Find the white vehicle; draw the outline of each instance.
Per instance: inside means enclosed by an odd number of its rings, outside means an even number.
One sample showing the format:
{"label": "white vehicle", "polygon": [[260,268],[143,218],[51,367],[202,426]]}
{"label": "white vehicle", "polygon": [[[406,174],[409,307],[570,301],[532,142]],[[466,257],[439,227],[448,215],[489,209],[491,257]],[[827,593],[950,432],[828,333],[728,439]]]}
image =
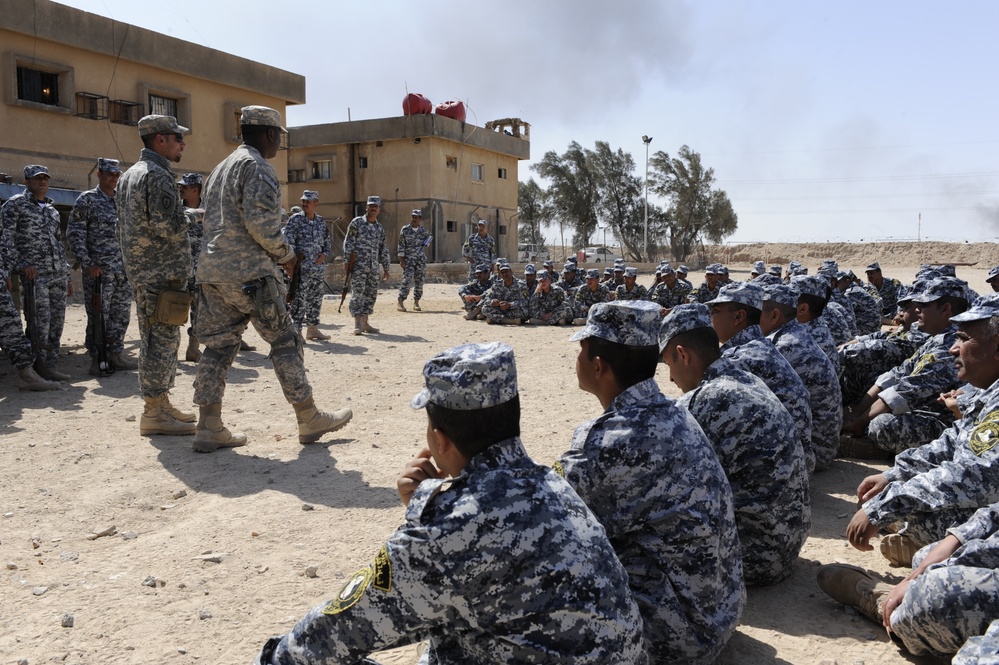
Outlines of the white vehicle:
{"label": "white vehicle", "polygon": [[585,263],[612,263],[622,257],[613,253],[609,248],[601,246],[602,247],[587,247],[583,249]]}
{"label": "white vehicle", "polygon": [[550,255],[548,251],[544,249],[542,245],[525,243],[518,244],[518,254],[517,263],[527,263],[542,262],[550,259]]}

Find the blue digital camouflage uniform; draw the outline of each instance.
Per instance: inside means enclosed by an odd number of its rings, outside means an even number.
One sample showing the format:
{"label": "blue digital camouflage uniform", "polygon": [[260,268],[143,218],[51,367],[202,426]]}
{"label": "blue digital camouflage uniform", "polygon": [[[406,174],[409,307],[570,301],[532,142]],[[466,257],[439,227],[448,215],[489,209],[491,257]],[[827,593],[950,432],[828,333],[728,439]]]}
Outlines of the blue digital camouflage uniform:
{"label": "blue digital camouflage uniform", "polygon": [[426,265],[427,261],[424,249],[431,235],[424,225],[415,228],[411,223],[403,226],[400,232],[397,250],[397,257],[406,261],[403,270],[403,277],[398,294],[398,300],[407,300],[411,286],[412,287],[414,300],[419,301],[423,295],[423,288],[426,276]]}
{"label": "blue digital camouflage uniform", "polygon": [[968,520],[978,508],[999,501],[999,424],[999,381],[977,395],[963,417],[934,440],[919,447],[906,450],[896,455],[893,466],[883,473],[891,481],[881,493],[864,504],[863,510],[872,523],[882,528],[894,522],[906,522],[900,532],[908,534],[923,546],[945,537],[947,529]]}
{"label": "blue digital camouflage uniform", "polygon": [[881,307],[880,302],[873,297],[859,285],[854,283],[843,293],[853,312],[855,317],[858,333],[864,335],[875,333],[880,331],[882,323]]}
{"label": "blue digital camouflage uniform", "polygon": [[853,309],[845,294],[835,287],[831,287],[830,296],[826,309],[834,309],[846,322],[850,337],[845,342],[855,338],[860,334]]}
{"label": "blue digital camouflage uniform", "polygon": [[380,275],[379,266],[384,272],[389,270],[389,253],[386,243],[386,234],[383,226],[377,220],[370,222],[363,214],[353,219],[347,229],[343,245],[345,260],[349,262],[352,254],[357,254],[350,281],[351,294],[349,308],[352,316],[372,315],[377,295]]}
{"label": "blue digital camouflage uniform", "polygon": [[[35,354],[30,341],[25,334],[24,326],[19,312],[7,287],[8,270],[4,267],[4,262],[0,251],[0,347],[7,355],[13,365],[19,370],[32,366],[35,360]],[[0,229],[0,237],[4,236]]]}
{"label": "blue digital camouflage uniform", "polygon": [[188,235],[188,225],[168,160],[151,149],[143,148],[139,160],[120,176],[116,189],[116,199],[119,213],[118,236],[127,277],[135,290],[135,301],[140,334],[139,379],[142,396],[150,398],[159,396],[173,387],[180,341],[180,327],[151,321],[155,309],[157,296],[161,290],[186,290],[192,272],[191,247]]}
{"label": "blue digital camouflage uniform", "polygon": [[890,317],[894,315],[897,309],[897,301],[903,289],[902,283],[898,280],[893,278],[883,277],[882,287],[877,288],[881,301],[882,317]]}
{"label": "blue digital camouflage uniform", "polygon": [[583,286],[576,290],[573,298],[574,314],[574,318],[585,318],[588,314],[590,307],[598,303],[610,301],[610,290],[603,284],[598,284],[596,290],[591,290],[588,284],[584,284]]}
{"label": "blue digital camouflage uniform", "polygon": [[468,280],[474,279],[475,266],[484,263],[491,266],[496,257],[495,248],[495,243],[490,235],[481,236],[477,233],[473,233],[466,241],[462,248],[462,254],[466,259],[470,258]]}
{"label": "blue digital camouflage uniform", "polygon": [[838,354],[842,368],[841,382],[844,404],[853,404],[861,398],[881,374],[899,365],[907,359],[928,339],[927,335],[918,329],[918,324],[913,324],[909,331],[904,331],[900,329],[861,336],[856,343],[839,348]]}
{"label": "blue digital camouflage uniform", "polygon": [[653,663],[712,663],[735,629],[746,599],[731,489],[709,441],[688,411],[663,395],[653,378],[633,385],[620,394],[599,417],[576,428],[570,448],[555,465],[599,519],[629,576],[629,584],[643,614],[647,647]]}
{"label": "blue digital camouflage uniform", "polygon": [[841,366],[837,346],[828,327],[823,319],[820,317],[803,324],[816,343],[830,361],[839,376]]}
{"label": "blue digital camouflage uniform", "polygon": [[763,336],[759,325],[750,325],[733,336],[721,346],[722,355],[740,369],[761,378],[786,408],[794,420],[798,437],[806,461],[815,454],[811,451],[812,429],[812,417],[809,401],[809,393],[805,385],[792,367],[776,348],[772,342]]}
{"label": "blue digital camouflage uniform", "polygon": [[96,279],[87,275],[87,268],[96,267],[101,268],[101,300],[106,333],[110,353],[117,354],[123,352],[123,342],[129,323],[131,305],[135,296],[125,274],[121,252],[116,235],[116,228],[118,216],[114,197],[104,193],[99,187],[84,192],[79,196],[69,217],[66,236],[70,249],[81,265],[85,307],[88,321],[85,337],[85,345],[90,357],[97,357],[97,342],[94,336],[94,295]]}
{"label": "blue digital camouflage uniform", "polygon": [[969,638],[953,658],[950,665],[999,665],[999,619],[995,619],[990,624],[984,635]]}
{"label": "blue digital camouflage uniform", "polygon": [[736,368],[725,358],[719,358],[706,369],[699,385],[682,396],[678,402],[689,410],[712,444],[731,486],[742,555],[746,585],[772,585],[785,579],[792,574],[794,563],[810,529],[809,483],[804,457],[796,436],[791,416],[771,391],[759,378]]}
{"label": "blue digital camouflage uniform", "polygon": [[[493,284],[483,295],[482,315],[489,321],[498,323],[505,319],[518,319],[525,320],[529,317],[528,308],[528,295],[523,281],[514,277],[509,285],[501,281],[497,284]],[[493,301],[506,302],[511,303],[511,309],[503,310],[498,305],[493,305]]]}
{"label": "blue digital camouflage uniform", "polygon": [[671,289],[665,281],[661,282],[648,292],[648,298],[649,300],[658,304],[663,308],[670,309],[680,304],[686,303],[690,292],[682,283],[678,278]]}
{"label": "blue digital camouflage uniform", "polygon": [[718,297],[721,284],[720,280],[718,281],[714,289],[710,289],[706,281],[702,282],[700,286],[697,289],[690,292],[687,297],[688,302],[697,302],[706,303]]}
{"label": "blue digital camouflage uniform", "polygon": [[491,280],[487,280],[483,282],[476,278],[473,279],[458,289],[458,294],[462,301],[462,306],[465,311],[469,312],[481,305],[481,301],[475,301],[469,302],[464,299],[465,296],[482,296],[492,285]]}
{"label": "blue digital camouflage uniform", "polygon": [[194,332],[206,347],[198,365],[194,385],[194,402],[200,406],[222,403],[228,370],[237,355],[242,335],[249,322],[271,348],[269,356],[287,402],[295,404],[304,402],[313,395],[305,371],[302,352],[302,338],[295,328],[286,307],[286,290],[280,265],[294,260],[295,255],[282,233],[280,183],[274,168],[254,147],[244,144],[238,147],[212,171],[206,180],[204,190],[206,243],[197,273],[199,310]]}
{"label": "blue digital camouflage uniform", "polygon": [[300,332],[302,325],[314,326],[319,324],[323,293],[323,278],[325,273],[326,263],[320,264],[316,262],[320,256],[329,257],[332,251],[330,230],[324,218],[317,214],[310,220],[304,212],[291,215],[284,230],[286,240],[294,252],[302,255],[301,272],[296,294],[291,305],[291,316]]}
{"label": "blue digital camouflage uniform", "polygon": [[872,419],[868,427],[868,434],[879,447],[896,453],[932,440],[954,422],[953,414],[943,405],[937,402],[937,397],[942,393],[958,387],[957,370],[949,351],[956,338],[956,326],[951,323],[945,331],[928,339],[903,363],[878,377],[875,383],[881,389],[879,396],[891,409],[891,413],[883,414]]}
{"label": "blue digital camouflage uniform", "polygon": [[[912,581],[900,604],[891,614],[892,630],[902,641],[908,651],[914,655],[931,654],[947,659],[960,649],[969,638],[985,634],[991,623],[999,619],[999,508],[999,504],[993,503],[976,511],[968,521],[946,530],[961,542],[959,549],[947,560],[930,566],[921,576]],[[989,660],[967,660],[976,663],[994,662]],[[962,662],[956,657],[954,663]]]}
{"label": "blue digital camouflage uniform", "polygon": [[837,346],[853,339],[857,336],[854,329],[850,325],[844,314],[844,308],[833,300],[829,300],[822,314],[819,318],[823,321],[831,334],[834,341]]}
{"label": "blue digital camouflage uniform", "polygon": [[292,665],[311,663],[359,663],[370,652],[430,639],[428,663],[443,665],[530,663],[648,663],[642,646],[641,617],[627,588],[627,577],[594,516],[560,477],[530,460],[518,438],[494,444],[470,460],[457,478],[422,482],[407,507],[405,523],[387,540],[370,565],[357,572],[331,601],[313,608],[276,646],[269,663]]}
{"label": "blue digital camouflage uniform", "polygon": [[[570,322],[573,317],[572,303],[561,288],[553,285],[548,292],[541,291],[537,289],[530,293],[528,303],[529,318],[536,323],[547,323],[551,325],[558,325],[560,320]],[[548,314],[552,315],[545,321],[542,317]]]}
{"label": "blue digital camouflage uniform", "polygon": [[44,205],[38,205],[34,195],[27,191],[7,199],[0,208],[0,225],[3,229],[5,261],[9,271],[21,271],[32,265],[39,271],[34,281],[37,330],[42,348],[35,351],[46,367],[53,368],[57,362],[65,318],[68,278],[68,268],[65,249],[61,237],[61,220],[51,198],[46,197]]}
{"label": "blue digital camouflage uniform", "polygon": [[843,420],[843,408],[839,380],[832,364],[815,341],[807,328],[796,320],[791,320],[772,332],[768,337],[804,383],[809,395],[809,405],[812,416],[811,451],[814,460],[809,471],[826,469],[832,461],[838,449]]}
{"label": "blue digital camouflage uniform", "polygon": [[615,290],[614,295],[615,300],[648,300],[648,289],[643,285],[636,283],[630,291],[627,288],[625,284],[619,285]]}

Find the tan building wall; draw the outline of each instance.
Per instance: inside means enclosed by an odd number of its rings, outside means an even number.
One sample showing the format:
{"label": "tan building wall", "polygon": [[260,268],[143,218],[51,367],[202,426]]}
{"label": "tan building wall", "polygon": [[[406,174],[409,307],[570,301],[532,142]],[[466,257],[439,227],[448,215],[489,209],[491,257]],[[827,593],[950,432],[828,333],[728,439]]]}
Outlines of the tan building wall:
{"label": "tan building wall", "polygon": [[341,249],[344,230],[352,217],[362,212],[368,194],[381,195],[383,202],[379,219],[385,227],[393,254],[400,227],[409,223],[412,209],[422,209],[424,222],[435,238],[426,252],[431,262],[462,261],[461,247],[479,219],[486,219],[501,256],[516,257],[517,235],[518,161],[529,158],[529,141],[440,116],[433,115],[389,118],[289,128],[289,198],[296,199],[305,188],[320,192],[319,213],[333,225],[335,254]]}

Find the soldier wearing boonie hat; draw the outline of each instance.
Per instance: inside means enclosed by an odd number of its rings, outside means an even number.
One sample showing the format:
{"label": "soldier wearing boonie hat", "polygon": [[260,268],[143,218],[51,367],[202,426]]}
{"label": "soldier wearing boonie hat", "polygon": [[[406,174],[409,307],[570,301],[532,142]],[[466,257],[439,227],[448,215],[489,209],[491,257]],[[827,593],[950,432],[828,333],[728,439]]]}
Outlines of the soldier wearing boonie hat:
{"label": "soldier wearing boonie hat", "polygon": [[495,242],[488,232],[488,226],[485,220],[479,219],[476,226],[476,231],[472,233],[462,246],[462,256],[469,264],[469,279],[473,278],[473,267],[481,263],[491,263],[495,255]]}
{"label": "soldier wearing boonie hat", "polygon": [[351,294],[349,310],[354,319],[354,335],[365,333],[376,333],[381,332],[369,324],[368,317],[372,314],[378,293],[379,267],[381,267],[381,281],[387,281],[389,277],[389,252],[386,242],[386,231],[377,218],[380,210],[381,200],[379,196],[371,195],[367,198],[366,213],[354,218],[350,223],[345,234],[343,249],[346,262]]}
{"label": "soldier wearing boonie hat", "polygon": [[648,300],[648,289],[643,285],[637,283],[637,268],[633,267],[626,267],[624,271],[623,283],[616,288],[614,296],[616,300]]}
{"label": "soldier wearing boonie hat", "polygon": [[318,214],[319,194],[317,190],[304,190],[300,198],[302,211],[289,217],[284,232],[288,243],[296,255],[296,262],[299,266],[295,280],[296,288],[292,298],[290,314],[297,330],[301,335],[303,323],[306,327],[305,340],[327,341],[331,338],[318,329],[324,292],[324,282],[327,260],[332,251],[332,239],[330,229],[325,219]]}
{"label": "soldier wearing boonie hat", "polygon": [[[654,380],[659,357],[660,308],[652,302],[630,301],[593,304],[585,327],[570,339],[580,342],[575,371],[581,389],[596,396],[604,410],[599,417],[577,427],[570,448],[555,465],[615,539],[617,555],[635,569],[660,571],[657,576],[635,575],[628,580],[634,594],[641,598],[647,648],[651,662],[710,661],[723,647],[735,627],[744,598],[741,563],[729,485],[710,443],[686,411],[664,396]],[[670,514],[670,520],[649,519],[652,514]],[[697,525],[713,524],[710,534]],[[674,534],[682,532],[690,536],[678,540]]]}
{"label": "soldier wearing boonie hat", "polygon": [[[428,653],[446,663],[576,662],[594,665],[605,662],[645,663],[641,615],[627,588],[628,576],[598,522],[571,488],[554,472],[530,460],[520,438],[520,406],[513,349],[504,343],[462,345],[442,352],[427,362],[423,371],[424,387],[409,403],[415,409],[427,409],[426,447],[407,465],[396,484],[406,509],[406,523],[391,535],[372,562],[353,575],[334,598],[310,611],[286,636],[269,639],[256,661],[263,664],[291,662],[301,653],[324,654],[340,662],[358,662],[388,642],[401,645],[429,639]],[[554,583],[547,593],[536,593],[539,578]],[[544,538],[523,537],[531,533],[546,533]]]}
{"label": "soldier wearing boonie hat", "polygon": [[425,249],[431,241],[431,236],[428,229],[422,225],[422,209],[412,209],[410,224],[402,226],[400,232],[397,250],[397,255],[403,275],[398,294],[397,307],[398,311],[406,311],[404,303],[412,286],[414,298],[414,311],[421,311],[420,302],[423,295],[426,276],[426,258]]}
{"label": "soldier wearing boonie hat", "polygon": [[[120,246],[116,234],[118,215],[115,199],[115,189],[121,173],[119,161],[100,157],[97,161],[97,187],[82,193],[78,198],[68,220],[66,235],[70,249],[80,263],[87,323],[85,346],[91,358],[90,375],[100,377],[116,370],[135,370],[138,366],[134,359],[125,355],[123,341],[128,328],[134,291],[125,274]],[[103,339],[98,329],[94,298],[99,278],[104,326]],[[103,345],[111,366],[100,367],[99,345]]]}

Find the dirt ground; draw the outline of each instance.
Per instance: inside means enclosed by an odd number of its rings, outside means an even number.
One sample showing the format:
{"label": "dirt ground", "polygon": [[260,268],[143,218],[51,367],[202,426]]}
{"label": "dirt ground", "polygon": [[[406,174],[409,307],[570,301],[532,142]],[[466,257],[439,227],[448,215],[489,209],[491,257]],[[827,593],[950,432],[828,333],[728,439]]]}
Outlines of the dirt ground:
{"label": "dirt ground", "polygon": [[[307,343],[306,361],[320,406],[353,408],[353,422],[317,446],[298,444],[294,414],[284,400],[260,339],[251,330],[246,337],[259,350],[240,354],[231,370],[224,411],[226,423],[250,436],[247,447],[205,455],[192,453],[190,437],[140,437],[137,420],[142,404],[134,371],[99,379],[87,376],[82,305],[68,308],[62,369],[75,377],[63,392],[22,393],[9,363],[0,370],[0,432],[4,456],[0,471],[0,565],[4,566],[0,610],[0,663],[250,663],[267,637],[287,631],[309,608],[331,597],[354,571],[367,564],[404,515],[395,490],[395,475],[425,443],[424,414],[410,410],[408,401],[420,388],[423,362],[440,350],[463,342],[503,340],[517,350],[524,444],[535,459],[547,465],[568,446],[574,426],[600,413],[598,400],[578,390],[573,367],[577,347],[566,328],[501,327],[463,321],[453,285],[427,286],[422,312],[396,313],[394,290],[382,290],[372,321],[383,333],[354,337],[349,315],[336,313],[336,301],[325,301],[322,327],[333,340]],[[814,477],[811,490],[813,526],[792,578],[774,587],[751,590],[741,625],[720,659],[720,663],[933,663],[905,656],[882,629],[825,598],[813,580],[819,564],[840,561],[862,565],[897,580],[905,571],[890,568],[878,553],[852,550],[842,534],[857,505],[853,494],[861,478],[883,467],[841,460]],[[194,364],[180,362],[174,403],[190,404]],[[380,662],[411,665],[417,661],[419,645],[379,654]],[[911,279],[917,261],[885,267],[885,274]],[[982,291],[987,265],[958,272]],[[664,392],[677,395],[663,366],[658,377]],[[134,318],[126,347],[137,354]],[[736,277],[750,266],[732,265]]]}

